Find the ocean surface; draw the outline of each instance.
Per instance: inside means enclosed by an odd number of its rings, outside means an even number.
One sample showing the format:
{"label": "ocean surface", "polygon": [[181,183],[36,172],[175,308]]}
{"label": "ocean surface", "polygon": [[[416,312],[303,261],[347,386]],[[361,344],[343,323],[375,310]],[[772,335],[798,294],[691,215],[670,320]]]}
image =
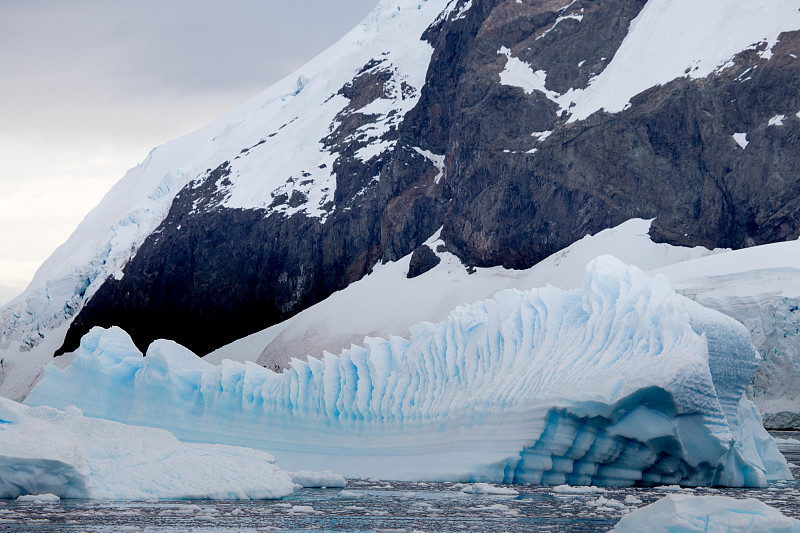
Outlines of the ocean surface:
{"label": "ocean surface", "polygon": [[[474,531],[498,533],[503,532],[605,532],[613,528],[623,515],[672,493],[725,495],[737,498],[756,498],[780,510],[786,515],[800,518],[800,482],[776,483],[764,489],[730,489],[714,488],[686,489],[675,487],[608,489],[582,493],[562,493],[549,486],[519,485],[507,486],[519,492],[515,495],[473,494],[463,492],[465,484],[385,481],[379,480],[349,480],[345,489],[304,489],[285,499],[270,501],[125,501],[65,500],[55,504],[25,503],[0,499],[0,532],[209,532],[320,531]],[[780,446],[790,463],[800,464],[800,444],[784,443]],[[782,438],[799,438],[800,434],[781,433]],[[794,477],[800,479],[800,468],[792,466]]]}

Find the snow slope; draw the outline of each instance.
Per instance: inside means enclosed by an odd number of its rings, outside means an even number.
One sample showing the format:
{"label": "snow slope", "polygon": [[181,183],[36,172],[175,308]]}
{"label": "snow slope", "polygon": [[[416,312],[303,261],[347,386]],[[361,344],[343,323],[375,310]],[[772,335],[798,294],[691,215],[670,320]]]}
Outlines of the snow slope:
{"label": "snow slope", "polygon": [[294,484],[290,475],[275,466],[272,456],[263,451],[225,445],[182,443],[170,433],[159,429],[129,426],[115,422],[84,417],[78,409],[70,408],[63,411],[46,407],[31,408],[0,397],[0,498],[11,498],[31,494],[52,494],[65,498],[139,499],[151,498],[172,499],[273,499],[291,494],[299,485]]}
{"label": "snow slope", "polygon": [[[570,122],[581,120],[602,109],[609,113],[623,111],[634,96],[656,85],[662,85],[680,77],[702,78],[733,64],[729,62],[737,53],[750,48],[758,48],[762,57],[769,58],[780,33],[800,29],[800,14],[794,1],[759,0],[744,2],[733,0],[707,0],[700,3],[692,0],[649,0],[637,17],[632,21],[628,34],[606,68],[591,80],[586,89],[571,89],[562,95],[546,88],[546,72],[512,57],[507,47],[497,51],[509,59],[500,77],[503,84],[520,87],[527,92],[539,91],[566,111]],[[568,17],[581,21],[581,15],[573,15]]]}
{"label": "snow slope", "polygon": [[280,375],[256,365],[226,361],[214,367],[173,342],[155,341],[144,359],[122,330],[96,328],[84,337],[71,365],[62,371],[51,364],[27,400],[28,404],[61,407],[74,404],[94,416],[169,429],[185,440],[247,445],[272,451],[285,468],[336,469],[349,476],[401,479],[609,485],[658,484],[761,486],[768,480],[791,478],[787,465],[744,392],[758,365],[747,331],[736,321],[675,294],[663,276],[655,279],[606,255],[590,263],[581,288],[565,292],[552,286],[527,292],[507,289],[489,300],[454,310],[445,322],[416,324],[409,338],[369,338],[336,356],[327,353],[322,359],[296,360]]}
{"label": "snow slope", "polygon": [[[633,219],[617,227],[584,238],[527,270],[511,270],[500,267],[478,268],[471,275],[455,255],[445,252],[435,252],[443,260],[435,268],[413,279],[406,278],[411,255],[398,261],[377,266],[372,273],[289,320],[212,352],[205,359],[213,364],[223,360],[254,361],[273,369],[284,368],[292,357],[320,356],[324,350],[337,353],[367,336],[387,337],[391,335],[408,336],[410,326],[420,321],[438,322],[444,320],[455,307],[492,297],[498,291],[511,288],[526,290],[551,284],[562,289],[580,288],[588,262],[601,255],[610,254],[625,262],[647,270],[714,253],[704,248],[687,248],[653,243],[648,236],[650,221]],[[427,242],[434,251],[441,243],[438,232]]]}

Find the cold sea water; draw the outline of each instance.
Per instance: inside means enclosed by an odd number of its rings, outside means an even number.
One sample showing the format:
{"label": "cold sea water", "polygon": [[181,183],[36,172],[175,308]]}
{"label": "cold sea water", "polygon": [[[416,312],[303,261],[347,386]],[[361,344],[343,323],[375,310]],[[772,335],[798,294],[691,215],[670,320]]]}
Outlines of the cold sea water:
{"label": "cold sea water", "polygon": [[[64,500],[56,504],[26,503],[0,500],[0,532],[188,532],[341,531],[399,531],[566,532],[605,532],[613,528],[623,515],[675,492],[702,495],[723,495],[739,498],[756,498],[792,517],[800,518],[800,485],[797,481],[773,484],[763,489],[729,489],[713,488],[685,489],[673,487],[610,489],[571,493],[559,492],[552,487],[529,485],[514,485],[517,495],[479,494],[464,493],[464,484],[384,481],[374,480],[349,480],[346,488],[304,489],[287,498],[273,501],[128,501]],[[784,443],[781,447],[791,464],[800,464],[800,444]],[[795,479],[800,478],[800,468],[792,466]],[[783,438],[800,438],[799,434],[781,434]]]}

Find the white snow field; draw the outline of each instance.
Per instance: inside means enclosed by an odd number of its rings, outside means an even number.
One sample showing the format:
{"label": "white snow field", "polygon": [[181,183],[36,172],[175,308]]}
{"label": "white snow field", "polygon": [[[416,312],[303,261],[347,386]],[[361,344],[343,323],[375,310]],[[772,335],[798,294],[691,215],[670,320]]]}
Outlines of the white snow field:
{"label": "white snow field", "polygon": [[742,500],[723,496],[698,496],[677,494],[667,496],[654,503],[639,509],[623,517],[617,525],[610,533],[794,533],[800,533],[800,521],[784,515],[778,510],[754,498],[750,498]]}
{"label": "white snow field", "polygon": [[471,306],[459,307],[441,324],[421,323],[412,328],[410,338],[369,338],[336,356],[326,353],[322,359],[295,360],[287,371],[279,374],[251,363],[224,362],[214,367],[172,341],[155,341],[143,358],[123,330],[95,328],[84,337],[69,366],[63,369],[50,364],[26,403],[64,408],[74,404],[90,416],[166,428],[183,440],[234,444],[269,450],[287,470],[335,470],[347,476],[416,480],[627,486],[635,484],[762,486],[769,480],[791,479],[789,468],[744,392],[756,371],[758,362],[746,329],[737,322],[674,293],[664,277],[653,278],[607,255],[591,262],[580,289],[564,291],[551,286],[529,291],[509,290]]}
{"label": "white snow field", "polygon": [[[511,51],[504,47],[497,52],[508,57],[508,61],[500,77],[501,83],[522,88],[527,94],[537,90],[559,105],[571,122],[585,119],[599,110],[614,114],[626,109],[633,97],[654,86],[665,84],[679,77],[702,78],[732,65],[731,59],[742,50],[758,48],[762,57],[769,58],[781,32],[800,29],[800,14],[794,1],[754,0],[746,2],[735,0],[706,0],[700,3],[693,0],[650,0],[631,23],[627,35],[606,68],[591,79],[585,89],[570,88],[562,95],[546,88],[547,73],[512,56]],[[583,17],[576,11],[570,16],[562,16],[559,21],[569,18],[581,21]],[[569,13],[570,3],[561,12]]]}
{"label": "white snow field", "polygon": [[[182,442],[163,429],[130,426],[116,422],[85,417],[74,406],[61,411],[50,407],[29,407],[0,397],[0,498],[16,498],[20,496],[50,494],[63,498],[139,499],[271,499],[285,497],[301,486],[294,483],[291,476],[274,465],[274,457],[263,451],[219,444],[199,444]],[[314,473],[305,472],[305,480],[314,479]]]}

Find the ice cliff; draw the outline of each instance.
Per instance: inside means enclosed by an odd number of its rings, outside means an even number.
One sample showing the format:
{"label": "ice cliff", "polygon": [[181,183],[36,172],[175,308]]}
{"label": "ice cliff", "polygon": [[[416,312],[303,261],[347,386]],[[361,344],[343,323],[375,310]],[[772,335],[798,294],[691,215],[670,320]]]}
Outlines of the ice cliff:
{"label": "ice cliff", "polygon": [[287,469],[334,469],[346,475],[382,478],[624,486],[638,484],[761,486],[769,480],[792,478],[788,467],[744,392],[759,365],[746,328],[733,320],[674,293],[665,277],[651,277],[606,255],[590,263],[581,289],[565,291],[550,286],[525,292],[510,289],[478,304],[457,308],[445,322],[413,326],[410,338],[368,338],[337,356],[326,353],[322,359],[297,360],[281,375],[256,365],[225,361],[219,366],[210,365],[174,342],[155,341],[143,357],[123,330],[95,328],[83,338],[70,366],[60,369],[50,364],[26,402],[32,405],[77,406],[90,416],[165,428],[186,440],[242,445],[268,450]]}

